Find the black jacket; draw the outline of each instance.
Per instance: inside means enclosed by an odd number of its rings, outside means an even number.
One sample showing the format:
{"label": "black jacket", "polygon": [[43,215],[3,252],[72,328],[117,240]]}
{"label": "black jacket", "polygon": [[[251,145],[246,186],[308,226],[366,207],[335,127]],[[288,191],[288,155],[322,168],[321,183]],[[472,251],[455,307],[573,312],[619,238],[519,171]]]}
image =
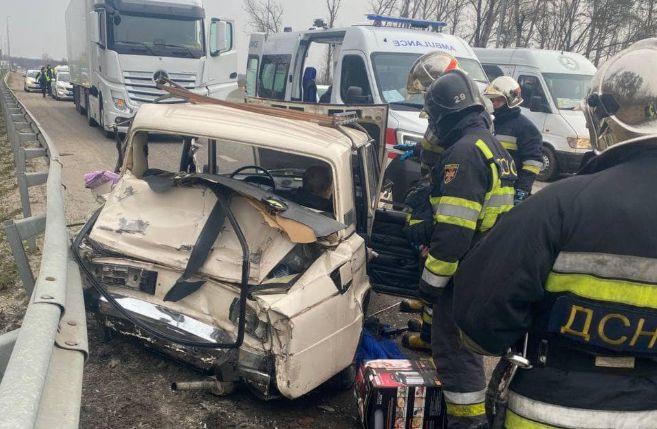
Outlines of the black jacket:
{"label": "black jacket", "polygon": [[486,123],[479,113],[473,112],[466,115],[454,124],[444,124],[443,130],[438,129],[434,131],[445,151],[432,171],[431,198],[430,202],[433,208],[433,230],[430,243],[430,250],[420,284],[420,289],[425,295],[436,296],[447,286],[451,277],[457,269],[460,260],[470,248],[476,235],[486,232],[494,225],[498,217],[513,207],[513,184],[516,180],[515,169],[510,155],[490,133]]}
{"label": "black jacket", "polygon": [[518,171],[518,180],[515,185],[516,189],[521,189],[530,193],[536,176],[540,171],[543,162],[542,151],[543,138],[540,132],[532,122],[522,114],[519,107],[511,108],[504,108],[496,110],[494,124],[496,136],[513,157]]}
{"label": "black jacket", "polygon": [[[578,176],[553,184],[513,210],[468,254],[455,278],[454,315],[458,325],[476,348],[491,354],[501,354],[529,332],[530,342],[529,356],[534,356],[535,369],[519,370],[511,387],[513,391],[538,401],[582,409],[629,411],[657,409],[657,354],[657,276],[657,199],[654,194],[657,180],[657,141],[613,148],[592,160]],[[597,365],[596,356],[607,358],[636,356],[636,369],[611,369]],[[538,364],[539,342],[546,341],[540,348],[547,356],[545,368]]]}

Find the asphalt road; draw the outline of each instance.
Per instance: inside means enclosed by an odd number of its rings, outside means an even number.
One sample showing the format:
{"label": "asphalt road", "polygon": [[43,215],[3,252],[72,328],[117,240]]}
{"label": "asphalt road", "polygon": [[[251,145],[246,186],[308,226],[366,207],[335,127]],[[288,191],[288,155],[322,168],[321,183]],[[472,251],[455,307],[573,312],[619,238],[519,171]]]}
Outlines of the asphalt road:
{"label": "asphalt road", "polygon": [[[156,354],[131,341],[118,338],[108,341],[89,315],[90,357],[86,365],[81,418],[81,427],[92,428],[156,427],[225,428],[235,427],[246,428],[274,427],[279,428],[311,427],[316,428],[357,428],[356,409],[351,391],[339,392],[323,387],[296,401],[279,400],[264,403],[242,389],[228,398],[217,398],[207,393],[191,392],[172,393],[169,389],[170,382],[199,379],[199,375],[191,370]],[[88,126],[86,118],[77,113],[72,102],[58,102],[48,97],[42,98],[41,94],[22,92],[22,81],[14,79],[12,84],[19,99],[27,106],[56,145],[62,156],[67,218],[70,224],[78,224],[84,221],[98,205],[89,190],[85,189],[83,175],[88,172],[114,169],[117,157],[114,141],[105,137],[99,129]],[[177,166],[180,146],[178,142],[165,140],[149,146],[149,156],[158,167]],[[398,326],[404,326],[408,317],[393,310],[381,315],[385,322]],[[399,299],[374,295],[370,308],[372,312],[390,305]],[[494,361],[487,359],[487,370],[491,371]],[[546,184],[537,183],[536,192]]]}

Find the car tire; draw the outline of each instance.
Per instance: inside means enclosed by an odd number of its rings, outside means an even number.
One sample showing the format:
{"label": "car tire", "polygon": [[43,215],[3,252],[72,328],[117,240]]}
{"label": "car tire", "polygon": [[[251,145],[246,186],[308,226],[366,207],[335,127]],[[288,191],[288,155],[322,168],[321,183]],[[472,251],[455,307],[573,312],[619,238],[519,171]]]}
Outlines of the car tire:
{"label": "car tire", "polygon": [[559,173],[558,163],[555,155],[554,150],[546,145],[544,145],[542,150],[543,152],[543,167],[537,176],[537,179],[544,182],[551,181],[556,179]]}

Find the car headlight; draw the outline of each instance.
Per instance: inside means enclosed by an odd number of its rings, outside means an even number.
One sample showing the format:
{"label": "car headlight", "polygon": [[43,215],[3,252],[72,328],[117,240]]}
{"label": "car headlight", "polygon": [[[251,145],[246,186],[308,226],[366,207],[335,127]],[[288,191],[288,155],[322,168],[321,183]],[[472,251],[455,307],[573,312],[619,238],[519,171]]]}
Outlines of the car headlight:
{"label": "car headlight", "polygon": [[586,138],[580,138],[568,137],[567,140],[568,144],[571,148],[578,149],[592,149],[590,139]]}
{"label": "car headlight", "polygon": [[113,103],[117,110],[124,112],[129,112],[132,110],[128,106],[126,102],[124,94],[121,92],[112,90],[111,95]]}
{"label": "car headlight", "polygon": [[421,143],[422,139],[423,139],[423,135],[403,130],[397,130],[397,144],[412,144]]}

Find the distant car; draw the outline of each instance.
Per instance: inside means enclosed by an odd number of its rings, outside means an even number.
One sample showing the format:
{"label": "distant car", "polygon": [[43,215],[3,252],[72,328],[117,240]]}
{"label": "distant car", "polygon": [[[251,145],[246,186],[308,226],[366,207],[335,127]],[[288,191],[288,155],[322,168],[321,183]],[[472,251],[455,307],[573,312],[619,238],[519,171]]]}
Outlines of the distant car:
{"label": "distant car", "polygon": [[73,100],[73,87],[70,81],[70,73],[68,72],[60,71],[56,76],[51,86],[51,95],[57,100]]}
{"label": "distant car", "polygon": [[24,92],[37,92],[41,91],[41,87],[36,78],[40,70],[28,70],[25,77],[24,84]]}

